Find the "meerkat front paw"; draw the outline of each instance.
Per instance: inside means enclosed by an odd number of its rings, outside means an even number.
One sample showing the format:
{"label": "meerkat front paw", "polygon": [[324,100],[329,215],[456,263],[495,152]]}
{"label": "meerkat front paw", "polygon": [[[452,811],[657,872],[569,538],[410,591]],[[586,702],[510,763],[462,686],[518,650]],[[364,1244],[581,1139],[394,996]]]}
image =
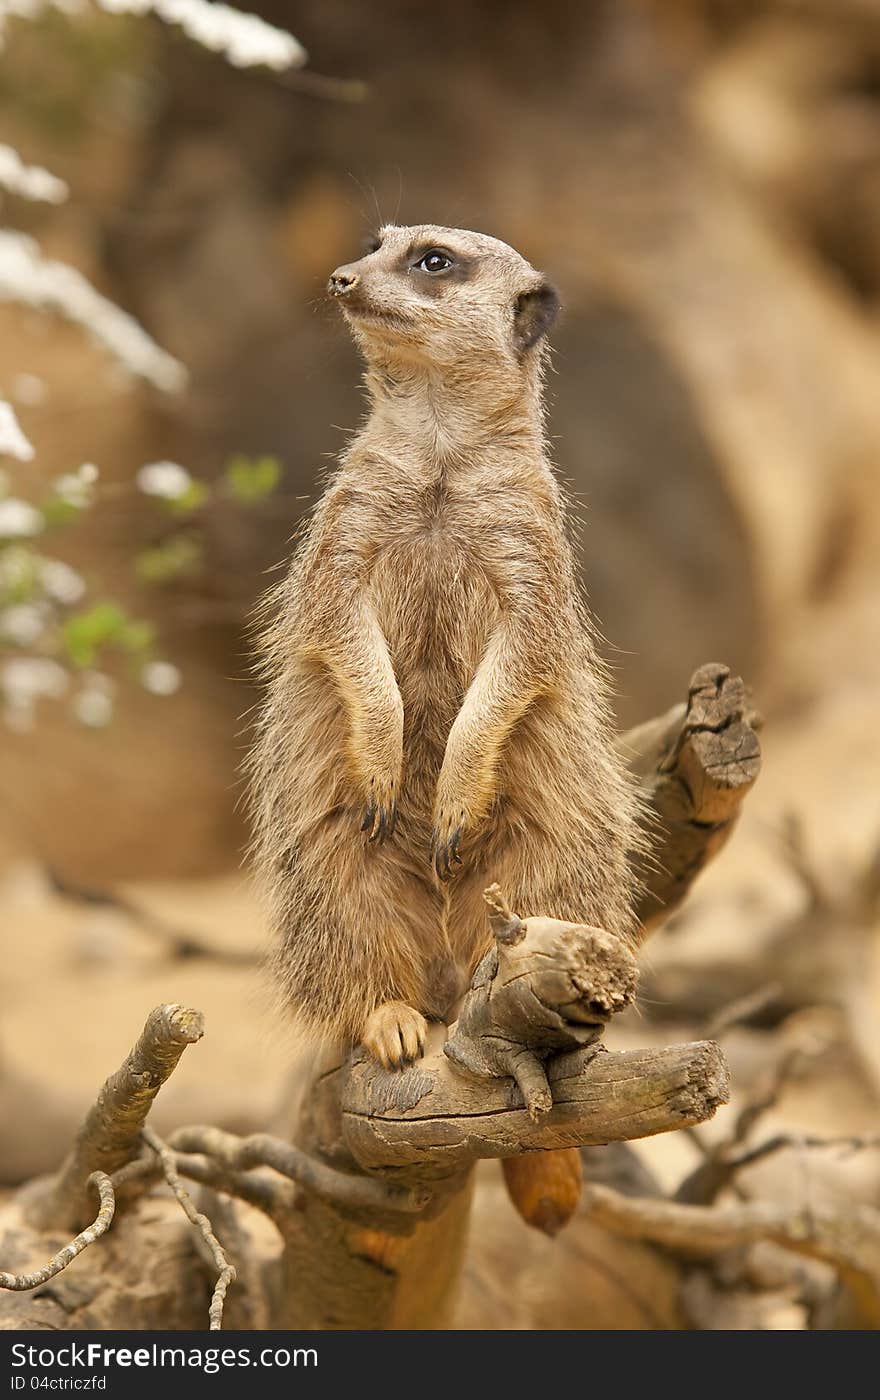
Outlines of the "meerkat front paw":
{"label": "meerkat front paw", "polygon": [[454,869],[463,863],[459,850],[460,844],[468,824],[468,813],[464,807],[459,806],[439,810],[432,833],[432,859],[436,875],[442,881],[448,881],[454,873]]}
{"label": "meerkat front paw", "polygon": [[373,777],[369,782],[367,799],[360,830],[368,833],[367,839],[370,844],[381,844],[393,835],[397,819],[397,807],[396,784],[394,779],[383,781]]}
{"label": "meerkat front paw", "polygon": [[378,1005],[368,1018],[363,1033],[362,1042],[371,1055],[386,1069],[401,1069],[423,1055],[428,1026],[425,1017],[412,1007],[401,1001],[391,1001]]}

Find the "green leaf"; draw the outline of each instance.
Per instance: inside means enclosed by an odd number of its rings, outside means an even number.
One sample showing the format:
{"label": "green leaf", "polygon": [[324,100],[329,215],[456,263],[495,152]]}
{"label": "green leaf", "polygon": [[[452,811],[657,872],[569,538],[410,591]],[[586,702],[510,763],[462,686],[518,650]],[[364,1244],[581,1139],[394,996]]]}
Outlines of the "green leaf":
{"label": "green leaf", "polygon": [[155,631],[149,623],[129,619],[122,607],[113,601],[103,601],[66,619],[62,626],[62,637],[66,653],[72,665],[81,668],[94,666],[103,647],[114,645],[130,653],[143,653],[152,643]]}
{"label": "green leaf", "polygon": [[249,504],[264,498],[275,490],[281,480],[281,464],[278,458],[268,455],[253,459],[239,453],[230,459],[225,470],[227,493],[242,504]]}
{"label": "green leaf", "polygon": [[134,572],[139,582],[150,585],[163,585],[181,576],[195,572],[202,561],[202,546],[200,540],[192,535],[178,535],[158,545],[144,550],[135,557]]}
{"label": "green leaf", "polygon": [[128,652],[134,654],[142,654],[150,649],[155,639],[155,629],[152,624],[144,621],[134,621],[128,623],[119,637],[119,644]]}
{"label": "green leaf", "polygon": [[0,600],[5,604],[14,604],[27,603],[37,594],[39,578],[37,555],[26,546],[10,546],[3,552],[3,567],[0,573]]}
{"label": "green leaf", "polygon": [[77,505],[61,496],[56,494],[49,497],[41,504],[40,508],[47,526],[55,526],[71,524],[83,515],[84,507]]}
{"label": "green leaf", "polygon": [[205,504],[210,496],[210,490],[208,484],[194,479],[187,490],[180,495],[172,498],[162,498],[162,503],[173,515],[185,515],[193,513]]}

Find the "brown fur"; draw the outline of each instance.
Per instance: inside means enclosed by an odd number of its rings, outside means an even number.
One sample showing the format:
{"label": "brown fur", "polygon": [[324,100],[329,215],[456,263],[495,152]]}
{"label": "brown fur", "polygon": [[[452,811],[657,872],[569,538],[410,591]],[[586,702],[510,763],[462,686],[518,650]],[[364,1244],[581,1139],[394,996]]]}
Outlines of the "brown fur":
{"label": "brown fur", "polygon": [[[330,280],[366,360],[370,412],[311,517],[286,581],[268,599],[261,660],[267,687],[252,763],[257,858],[279,938],[274,968],[286,999],[308,1032],[357,1042],[376,1007],[396,998],[430,1017],[445,1018],[491,941],[482,890],[496,880],[521,916],[542,914],[633,934],[628,853],[637,843],[635,795],[612,749],[605,684],[567,539],[563,498],[548,462],[543,427],[544,332],[556,302],[540,275],[509,246],[477,233],[423,226],[382,230],[380,247]],[[435,277],[416,264],[434,246],[450,251],[455,266]]]}

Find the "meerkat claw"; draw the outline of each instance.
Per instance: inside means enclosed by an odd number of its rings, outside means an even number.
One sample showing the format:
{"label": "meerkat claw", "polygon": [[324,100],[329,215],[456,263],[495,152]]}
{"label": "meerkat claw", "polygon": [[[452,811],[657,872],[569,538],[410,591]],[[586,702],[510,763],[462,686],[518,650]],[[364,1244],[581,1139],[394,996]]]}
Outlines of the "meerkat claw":
{"label": "meerkat claw", "polygon": [[397,820],[397,802],[394,798],[388,807],[371,799],[368,804],[361,825],[361,831],[370,833],[367,839],[369,844],[381,845],[387,839],[393,835]]}
{"label": "meerkat claw", "polygon": [[463,866],[463,861],[459,851],[459,847],[462,835],[462,827],[457,827],[446,841],[440,842],[438,828],[434,829],[433,837],[434,851],[434,866],[437,878],[446,883],[452,877],[455,867]]}

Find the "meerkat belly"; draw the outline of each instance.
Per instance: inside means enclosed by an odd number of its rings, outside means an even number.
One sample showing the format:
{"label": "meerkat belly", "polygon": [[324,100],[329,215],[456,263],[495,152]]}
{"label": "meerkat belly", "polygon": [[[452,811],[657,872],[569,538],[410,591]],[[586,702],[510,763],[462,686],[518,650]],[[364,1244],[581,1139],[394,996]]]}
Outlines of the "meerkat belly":
{"label": "meerkat belly", "polygon": [[374,603],[387,643],[404,706],[404,786],[410,788],[410,806],[429,811],[450,729],[477,669],[498,616],[496,599],[477,562],[460,547],[451,530],[422,531],[383,553],[373,573]]}

